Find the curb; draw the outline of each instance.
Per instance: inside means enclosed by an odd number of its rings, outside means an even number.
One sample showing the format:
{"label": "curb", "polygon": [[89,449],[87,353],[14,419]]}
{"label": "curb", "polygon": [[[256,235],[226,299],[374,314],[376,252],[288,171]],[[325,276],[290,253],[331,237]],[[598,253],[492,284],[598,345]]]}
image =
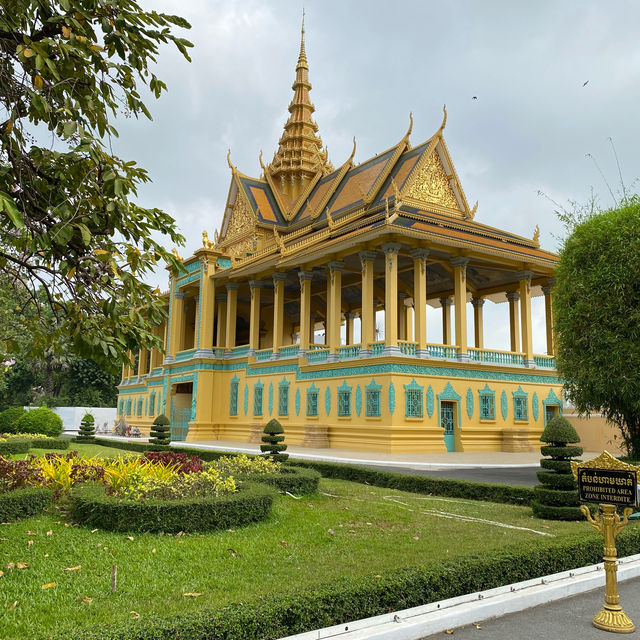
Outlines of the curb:
{"label": "curb", "polygon": [[[327,640],[335,638],[342,640],[419,640],[455,627],[460,627],[517,612],[598,588],[603,588],[605,579],[603,563],[593,565],[446,600],[369,618],[286,637],[279,640]],[[640,576],[640,554],[618,559],[618,581],[622,582]]]}

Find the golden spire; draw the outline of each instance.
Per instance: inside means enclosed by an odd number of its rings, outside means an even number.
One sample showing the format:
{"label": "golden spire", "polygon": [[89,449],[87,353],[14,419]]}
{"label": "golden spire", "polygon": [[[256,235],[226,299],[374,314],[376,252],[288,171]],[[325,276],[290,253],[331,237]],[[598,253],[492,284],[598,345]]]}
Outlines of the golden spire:
{"label": "golden spire", "polygon": [[327,152],[323,148],[321,138],[317,135],[318,127],[311,117],[315,109],[308,96],[311,86],[308,76],[309,70],[305,47],[305,30],[303,13],[300,50],[296,68],[296,77],[292,86],[294,96],[288,108],[290,115],[284,127],[284,132],[279,142],[279,147],[268,169],[272,178],[283,194],[294,200],[303,192],[305,187],[315,176],[318,171],[328,167]]}

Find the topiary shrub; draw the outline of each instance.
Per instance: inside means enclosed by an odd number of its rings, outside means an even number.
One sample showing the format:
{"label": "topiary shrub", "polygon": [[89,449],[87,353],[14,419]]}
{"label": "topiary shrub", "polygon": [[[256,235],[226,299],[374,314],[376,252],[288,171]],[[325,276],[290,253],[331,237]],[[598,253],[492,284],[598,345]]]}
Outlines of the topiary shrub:
{"label": "topiary shrub", "polygon": [[22,407],[10,407],[0,413],[0,433],[17,433],[16,425],[21,416],[26,413],[25,409]]}
{"label": "topiary shrub", "polygon": [[63,430],[63,423],[61,418],[55,412],[48,408],[44,407],[39,408],[31,411],[26,411],[18,420],[16,424],[17,431],[23,433],[32,433],[43,434],[50,437],[59,437]]}
{"label": "topiary shrub", "polygon": [[161,447],[168,447],[170,443],[170,421],[164,414],[160,414],[154,421],[151,429],[149,443]]}
{"label": "topiary shrub", "polygon": [[95,442],[95,421],[93,415],[87,412],[82,419],[79,430],[79,434],[76,438],[76,441],[83,442]]}
{"label": "topiary shrub", "polygon": [[541,453],[549,457],[541,459],[540,463],[543,470],[536,474],[541,484],[534,488],[534,497],[532,504],[534,515],[540,518],[559,520],[582,520],[583,516],[579,509],[580,502],[577,490],[577,484],[573,477],[570,464],[571,459],[582,455],[583,451],[582,447],[574,445],[580,441],[578,434],[568,420],[560,416],[556,416],[548,422],[540,438],[541,442],[549,443],[541,447]]}
{"label": "topiary shrub", "polygon": [[264,434],[261,441],[267,444],[260,445],[260,449],[265,457],[269,457],[275,461],[283,461],[289,458],[289,454],[281,453],[287,449],[287,445],[283,443],[285,438],[283,426],[275,419],[271,419],[264,428]]}

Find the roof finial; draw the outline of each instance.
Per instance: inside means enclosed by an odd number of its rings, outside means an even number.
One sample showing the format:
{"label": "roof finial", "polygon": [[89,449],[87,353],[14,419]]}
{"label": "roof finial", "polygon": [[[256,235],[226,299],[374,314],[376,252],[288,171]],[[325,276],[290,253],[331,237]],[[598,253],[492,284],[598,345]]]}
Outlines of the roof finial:
{"label": "roof finial", "polygon": [[304,25],[305,14],[304,7],[303,12],[301,32],[301,39],[300,52],[298,62],[299,66],[303,61],[306,65],[307,61],[305,47],[305,23]]}
{"label": "roof finial", "polygon": [[447,119],[446,103],[443,106],[443,119],[440,128],[439,133],[442,133],[446,125]]}

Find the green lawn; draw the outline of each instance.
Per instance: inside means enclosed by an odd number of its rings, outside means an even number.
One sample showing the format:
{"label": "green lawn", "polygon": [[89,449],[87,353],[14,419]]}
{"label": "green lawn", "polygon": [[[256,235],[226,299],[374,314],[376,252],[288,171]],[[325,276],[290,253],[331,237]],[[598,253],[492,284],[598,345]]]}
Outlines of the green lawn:
{"label": "green lawn", "polygon": [[[132,616],[167,615],[240,601],[247,602],[267,594],[305,589],[341,576],[381,575],[405,567],[435,563],[464,555],[478,554],[530,542],[546,545],[585,530],[585,523],[546,522],[532,518],[530,508],[417,495],[342,481],[322,479],[319,494],[298,500],[283,495],[277,499],[268,521],[236,530],[197,536],[134,535],[132,541],[125,535],[69,525],[60,509],[52,508],[48,514],[0,526],[0,612],[1,637],[7,640],[39,637],[49,630],[65,631],[80,625],[85,628],[122,621]],[[118,590],[111,592],[112,564],[118,565]],[[184,593],[200,593],[199,597],[185,597]],[[28,564],[27,568],[17,569],[18,562]]]}
{"label": "green lawn", "polygon": [[[68,450],[56,450],[53,452],[65,455],[71,451],[78,451],[81,456],[92,457],[97,456],[101,457],[132,456],[139,456],[139,453],[104,446],[96,444],[80,443],[71,440]],[[27,454],[16,454],[11,457],[17,459],[28,457],[28,455],[41,455],[53,451],[48,449],[43,449],[31,448]]]}

